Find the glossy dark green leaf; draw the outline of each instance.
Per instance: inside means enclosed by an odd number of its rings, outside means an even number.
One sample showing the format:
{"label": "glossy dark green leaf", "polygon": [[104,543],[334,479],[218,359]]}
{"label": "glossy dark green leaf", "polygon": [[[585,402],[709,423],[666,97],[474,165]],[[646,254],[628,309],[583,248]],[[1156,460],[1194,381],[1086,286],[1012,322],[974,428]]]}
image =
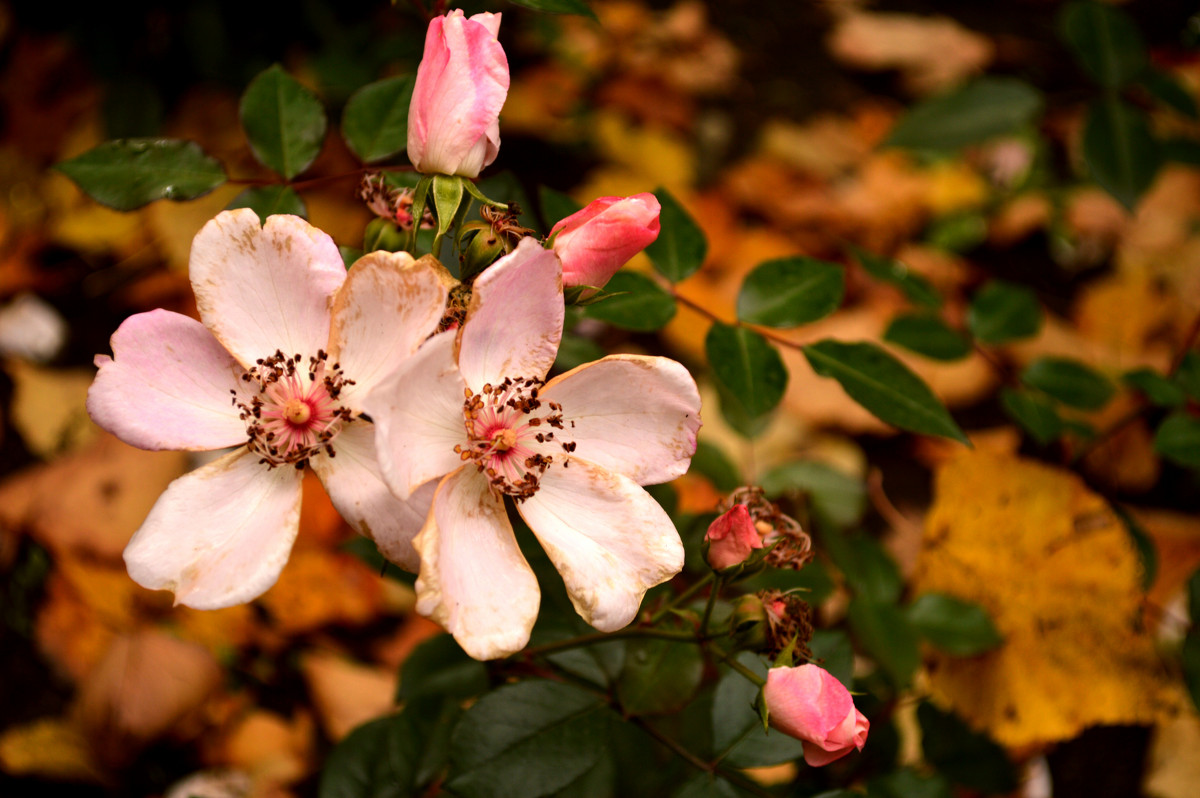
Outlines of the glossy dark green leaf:
{"label": "glossy dark green leaf", "polygon": [[289,179],[304,171],[316,158],[322,147],[327,124],[324,108],[315,96],[276,64],[257,75],[247,87],[240,101],[239,114],[243,128],[255,157],[269,168]]}
{"label": "glossy dark green leaf", "polygon": [[1159,69],[1149,68],[1140,75],[1138,82],[1153,97],[1167,106],[1192,119],[1200,118],[1200,113],[1195,100],[1189,91],[1182,86],[1172,75]]}
{"label": "glossy dark green leaf", "polygon": [[600,320],[621,328],[642,332],[651,332],[662,328],[675,316],[676,304],[674,298],[651,279],[635,272],[617,271],[603,289],[605,293],[614,295],[584,307],[584,313],[587,317]]}
{"label": "glossy dark green leaf", "polygon": [[697,445],[696,451],[691,460],[689,473],[696,473],[704,476],[709,479],[717,490],[723,493],[729,493],[743,483],[739,469],[720,448],[705,441],[700,441]]}
{"label": "glossy dark green leaf", "polygon": [[883,421],[903,429],[924,434],[944,436],[967,444],[967,439],[944,406],[924,381],[886,351],[871,343],[848,343],[827,339],[803,347],[804,355],[818,375],[835,379],[854,400]]}
{"label": "glossy dark green leaf", "polygon": [[1166,407],[1178,407],[1184,404],[1187,398],[1184,389],[1176,382],[1151,369],[1142,368],[1125,373],[1122,377],[1123,382],[1144,394],[1150,402],[1156,405]]}
{"label": "glossy dark green leaf", "polygon": [[1042,324],[1042,310],[1035,294],[1026,287],[1001,281],[990,281],[979,290],[973,298],[968,310],[967,324],[972,333],[980,342],[988,344],[1002,344],[1036,335]]}
{"label": "glossy dark green leaf", "polygon": [[534,679],[507,685],[483,696],[468,710],[451,737],[451,772],[446,787],[463,798],[531,798],[546,795],[566,786],[596,765],[605,747],[610,716],[602,699],[590,692],[566,683]]}
{"label": "glossy dark green leaf", "polygon": [[691,778],[678,789],[670,794],[669,798],[739,798],[740,794],[725,780],[714,774],[704,773],[699,773]]}
{"label": "glossy dark green leaf", "polygon": [[559,221],[579,211],[583,207],[568,195],[542,185],[539,189],[539,197],[545,228],[547,232]]}
{"label": "glossy dark green leaf", "polygon": [[509,0],[509,2],[537,11],[559,14],[568,14],[585,16],[595,20],[595,14],[587,3],[582,0]]}
{"label": "glossy dark green leaf", "polygon": [[1115,393],[1115,387],[1107,378],[1080,362],[1069,358],[1043,357],[1031,362],[1021,375],[1022,382],[1041,391],[1068,406],[1085,410],[1098,410],[1108,403]]}
{"label": "glossy dark green leaf", "polygon": [[1173,377],[1174,381],[1195,401],[1200,402],[1200,354],[1193,350],[1187,351]]}
{"label": "glossy dark green leaf", "polygon": [[681,281],[691,275],[701,267],[707,254],[707,241],[702,231],[687,211],[668,190],[660,188],[654,192],[661,205],[659,237],[644,250],[658,271],[673,283]]}
{"label": "glossy dark green leaf", "polygon": [[1159,142],[1153,137],[1146,114],[1114,97],[1107,97],[1095,102],[1090,109],[1083,132],[1082,149],[1085,161],[1094,180],[1128,209],[1132,210],[1140,197],[1151,185],[1162,162],[1162,154]]}
{"label": "glossy dark green leaf", "polygon": [[1118,90],[1137,77],[1147,64],[1146,50],[1136,23],[1123,11],[1110,4],[1084,0],[1065,5],[1059,17],[1059,33],[1074,53],[1079,63],[1102,87]]}
{"label": "glossy dark green leaf", "polygon": [[848,690],[853,688],[853,648],[849,637],[842,631],[830,629],[816,629],[809,643],[809,648],[813,655],[815,662],[840,681]]}
{"label": "glossy dark green leaf", "polygon": [[202,196],[225,182],[227,178],[222,164],[207,154],[194,142],[169,139],[122,139],[105,142],[72,159],[58,163],[55,168],[71,179],[91,198],[114,209],[124,211],[132,210],[159,199],[182,201]]}
{"label": "glossy dark green leaf", "polygon": [[868,798],[953,798],[952,786],[945,777],[937,773],[927,774],[920,774],[909,768],[904,768],[873,780],[869,783]]}
{"label": "glossy dark green leaf", "polygon": [[1004,388],[1000,394],[1001,405],[1007,414],[1026,432],[1041,445],[1045,445],[1058,438],[1064,432],[1064,423],[1053,404],[1044,398],[1029,391]]}
{"label": "glossy dark green leaf", "polygon": [[778,497],[789,491],[798,491],[806,493],[819,514],[838,526],[849,527],[858,522],[864,512],[866,503],[866,491],[863,482],[819,461],[793,461],[773,468],[761,477],[760,484],[769,497]]}
{"label": "glossy dark green leaf", "polygon": [[756,424],[776,407],[782,398],[787,384],[787,371],[777,350],[756,332],[715,322],[706,337],[706,352],[713,376],[720,390],[722,414],[738,431],[751,436],[756,432]]}
{"label": "glossy dark green leaf", "polygon": [[974,731],[956,715],[940,710],[926,701],[918,707],[917,716],[921,729],[922,748],[927,761],[955,783],[990,795],[1012,793],[1019,784],[1016,770],[1002,747],[985,735]]}
{"label": "glossy dark green leaf", "polygon": [[563,788],[553,793],[554,798],[611,798],[616,792],[617,765],[612,751],[606,750],[602,754],[596,764],[589,770]]}
{"label": "glossy dark green leaf", "polygon": [[880,603],[893,603],[898,600],[904,586],[904,580],[895,562],[879,542],[864,533],[849,533],[832,532],[822,535],[821,542],[843,574],[849,586],[854,593]]}
{"label": "glossy dark green leaf", "polygon": [[737,315],[741,321],[777,328],[794,327],[824,318],[835,311],[841,303],[844,291],[844,272],[840,266],[808,257],[792,257],[768,261],[757,266],[744,280],[737,301]]}
{"label": "glossy dark green leaf", "polygon": [[848,616],[851,632],[862,646],[879,664],[891,683],[899,690],[907,687],[920,663],[920,657],[917,634],[899,607],[891,603],[880,603],[865,597],[856,597],[850,602]]}
{"label": "glossy dark green leaf", "polygon": [[660,714],[677,711],[690,701],[699,687],[705,664],[696,645],[665,640],[639,639],[629,643],[623,668],[617,682],[617,696],[623,712],[633,715]]}
{"label": "glossy dark green leaf", "polygon": [[1024,82],[1012,78],[984,77],[948,93],[925,100],[910,110],[894,127],[885,145],[909,149],[942,152],[952,152],[962,147],[1016,132],[1030,125],[1041,111],[1043,101],[1040,92]]}
{"label": "glossy dark green leaf", "polygon": [[900,288],[909,299],[918,304],[931,308],[938,308],[942,303],[942,298],[935,288],[924,276],[912,271],[902,262],[893,258],[880,256],[851,244],[850,249],[857,261],[875,279],[895,285]]}
{"label": "glossy dark green leaf", "polygon": [[1200,418],[1177,411],[1162,422],[1156,433],[1154,441],[1154,449],[1164,457],[1186,467],[1200,469]]}
{"label": "glossy dark green leaf", "polygon": [[936,593],[925,593],[917,598],[906,610],[907,618],[920,635],[942,651],[957,656],[973,656],[997,647],[1003,640],[985,609],[977,603],[968,602],[946,594]]}
{"label": "glossy dark green leaf", "polygon": [[359,159],[366,163],[381,161],[406,150],[408,116],[415,76],[407,75],[388,78],[368,84],[352,94],[344,108],[341,127],[343,135],[349,147]]}
{"label": "glossy dark green leaf", "polygon": [[489,688],[489,679],[485,664],[469,657],[449,634],[442,634],[429,639],[416,648],[405,660],[401,670],[397,698],[397,702],[407,702],[424,696],[446,696],[458,699],[463,699],[479,695]]}
{"label": "glossy dark green leaf", "polygon": [[972,348],[969,340],[962,334],[952,329],[937,316],[922,314],[906,314],[893,318],[884,334],[884,340],[905,348],[916,353],[935,360],[948,361],[960,360],[970,354]]}
{"label": "glossy dark green leaf", "polygon": [[226,209],[248,208],[253,209],[263,223],[270,214],[289,214],[307,218],[307,209],[301,197],[289,185],[274,185],[249,188],[237,195]]}

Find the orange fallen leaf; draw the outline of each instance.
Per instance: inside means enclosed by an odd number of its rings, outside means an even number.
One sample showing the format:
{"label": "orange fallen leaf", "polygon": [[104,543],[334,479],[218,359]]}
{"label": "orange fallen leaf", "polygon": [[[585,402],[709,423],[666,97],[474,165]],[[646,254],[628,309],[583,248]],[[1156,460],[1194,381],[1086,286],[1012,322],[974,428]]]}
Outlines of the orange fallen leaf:
{"label": "orange fallen leaf", "polygon": [[309,688],[318,718],[327,735],[336,742],[360,724],[394,710],[393,698],[397,687],[398,675],[394,669],[377,668],[350,661],[336,654],[324,652],[311,652],[302,658],[301,669]]}

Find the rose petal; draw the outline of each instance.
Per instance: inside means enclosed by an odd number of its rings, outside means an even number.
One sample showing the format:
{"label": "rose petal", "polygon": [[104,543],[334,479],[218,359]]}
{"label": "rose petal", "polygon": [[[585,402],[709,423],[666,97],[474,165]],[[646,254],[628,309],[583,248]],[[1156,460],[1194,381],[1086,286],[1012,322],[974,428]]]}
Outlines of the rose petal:
{"label": "rose petal", "polygon": [[335,456],[331,458],[323,453],[311,459],[311,466],[321,479],[335,507],[347,522],[362,534],[372,539],[386,558],[408,571],[416,572],[420,562],[411,542],[424,524],[436,487],[436,481],[431,481],[417,490],[407,501],[397,498],[383,482],[376,457],[373,425],[364,421],[355,421],[344,428],[333,443]]}
{"label": "rose petal", "polygon": [[464,383],[453,360],[454,332],[447,331],[432,338],[388,377],[381,380],[363,399],[363,407],[375,423],[376,444],[381,474],[388,485],[399,497],[406,498],[419,486],[459,468],[462,460],[453,448],[467,441],[463,417]]}
{"label": "rose petal", "polygon": [[358,411],[362,396],[406,358],[413,354],[425,339],[434,332],[444,312],[448,290],[435,266],[429,261],[416,262],[406,253],[375,251],[360,258],[352,267],[334,302],[333,321],[329,350],[331,358],[340,363],[343,373],[355,383],[343,389],[339,398],[343,405]]}
{"label": "rose petal", "polygon": [[633,621],[646,590],[673,577],[683,567],[684,553],[680,538],[671,520],[654,499],[630,479],[583,460],[570,458],[567,468],[554,464],[543,476],[537,493],[517,507],[563,578],[573,605],[583,618],[601,631],[614,631]]}
{"label": "rose petal", "polygon": [[244,442],[248,433],[229,392],[238,386],[241,367],[200,322],[170,311],[157,310],[132,316],[120,325],[110,340],[114,357],[96,356],[99,371],[88,392],[87,410],[95,422],[131,445],[150,450],[176,449],[197,450],[218,449]]}
{"label": "rose petal", "polygon": [[446,477],[438,488],[429,518],[414,544],[421,557],[420,573],[416,583],[418,612],[435,620],[448,630],[470,656],[480,660],[502,657],[521,649],[527,642],[538,612],[540,595],[536,577],[519,550],[502,502],[490,494],[486,480],[472,467],[464,467]]}
{"label": "rose petal", "polygon": [[558,436],[576,443],[575,455],[627,476],[639,484],[655,484],[671,480],[686,472],[696,448],[696,435],[700,425],[700,398],[694,380],[683,365],[667,358],[630,355],[614,355],[581,366],[550,381],[541,392],[542,398],[560,403],[569,426]]}
{"label": "rose petal", "polygon": [[257,462],[258,456],[242,448],[171,482],[125,550],[124,557],[131,578],[145,588],[173,590],[177,603],[200,609],[212,609],[239,604],[258,597],[275,583],[286,561],[298,529],[302,473],[290,467],[269,469]]}
{"label": "rose petal", "polygon": [[339,251],[329,236],[296,216],[271,215],[262,228],[253,210],[242,209],[222,212],[204,226],[194,239],[188,268],[201,317],[208,328],[244,366],[281,349],[286,355],[301,354],[306,360],[328,345],[332,298],[347,276]]}
{"label": "rose petal", "polygon": [[770,723],[786,734],[824,747],[829,737],[855,710],[852,697],[840,681],[819,666],[806,664],[801,666],[773,668],[769,671],[764,692],[764,699],[770,712]]}
{"label": "rose petal", "polygon": [[458,363],[467,384],[477,394],[486,383],[499,383],[506,377],[543,377],[554,362],[563,327],[564,311],[560,263],[552,251],[543,249],[534,238],[521,239],[516,249],[492,265],[476,280],[470,305],[460,341]]}

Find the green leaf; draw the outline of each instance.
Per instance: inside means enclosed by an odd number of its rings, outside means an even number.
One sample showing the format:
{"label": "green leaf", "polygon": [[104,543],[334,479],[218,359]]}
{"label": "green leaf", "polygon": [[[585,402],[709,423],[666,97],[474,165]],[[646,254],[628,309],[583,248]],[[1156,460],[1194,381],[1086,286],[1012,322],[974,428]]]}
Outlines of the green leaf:
{"label": "green leaf", "polygon": [[321,149],[327,125],[324,108],[316,97],[276,64],[265,70],[253,79],[241,97],[239,116],[254,155],[263,164],[290,180],[303,171],[315,160]]}
{"label": "green leaf", "polygon": [[856,597],[850,601],[848,616],[851,632],[863,647],[879,664],[893,685],[900,689],[907,687],[920,662],[917,634],[901,610],[894,604],[877,602],[865,597]]}
{"label": "green leaf", "polygon": [[837,567],[841,570],[847,582],[856,595],[863,596],[880,603],[893,603],[897,601],[904,587],[904,580],[894,560],[874,538],[861,533],[847,534],[834,532],[822,535],[821,539]]}
{"label": "green leaf", "polygon": [[966,357],[971,351],[971,343],[964,335],[952,329],[937,316],[922,314],[906,314],[893,318],[884,334],[885,340],[932,359],[943,361],[955,361]]}
{"label": "green leaf", "polygon": [[888,353],[872,343],[848,343],[827,339],[803,347],[804,354],[816,373],[821,376],[836,379],[850,397],[883,421],[903,429],[924,434],[944,436],[967,444],[967,439],[944,406],[922,379]]}
{"label": "green leaf", "polygon": [[1200,628],[1193,624],[1183,642],[1181,650],[1181,657],[1184,682],[1190,694],[1194,707],[1200,710]]}
{"label": "green leaf", "polygon": [[1171,415],[1161,424],[1156,433],[1154,441],[1154,449],[1164,457],[1180,465],[1200,470],[1200,419],[1182,412],[1176,412]]}
{"label": "green leaf", "polygon": [[547,232],[559,221],[579,211],[583,207],[568,195],[542,185],[539,189],[539,198],[543,218]]}
{"label": "green leaf", "polygon": [[827,629],[816,629],[808,645],[816,662],[849,689],[853,686],[853,648],[849,637],[842,631]]}
{"label": "green leaf", "polygon": [[585,307],[584,315],[622,328],[640,332],[651,332],[662,328],[675,316],[676,304],[674,298],[651,279],[635,272],[617,271],[605,286],[604,293],[613,295]]}
{"label": "green leaf", "polygon": [[1146,51],[1136,24],[1126,13],[1111,5],[1085,1],[1071,3],[1064,7],[1059,18],[1059,34],[1071,49],[1081,66],[1102,86],[1109,89],[1120,89],[1135,78],[1145,68],[1147,61]]}
{"label": "green leaf", "polygon": [[589,338],[567,333],[562,337],[554,365],[555,369],[561,372],[568,371],[578,366],[604,357],[608,353],[599,344]]}
{"label": "green leaf", "polygon": [[1200,119],[1200,111],[1193,96],[1171,74],[1155,68],[1149,68],[1141,74],[1138,82],[1153,97],[1169,107],[1192,119]]}
{"label": "green leaf", "polygon": [[[740,768],[771,766],[796,759],[804,753],[800,741],[773,729],[765,731],[755,705],[761,689],[735,670],[729,669],[721,678],[713,694],[711,719],[713,747],[716,757],[729,767]],[[759,656],[749,652],[741,652],[735,658],[741,664],[765,679],[767,668]]]}
{"label": "green leaf", "polygon": [[1032,362],[1021,375],[1022,382],[1041,391],[1068,406],[1084,410],[1097,410],[1108,404],[1115,392],[1115,388],[1109,380],[1089,367],[1072,359],[1052,357],[1041,357]]}
{"label": "green leaf", "polygon": [[1094,180],[1130,211],[1135,207],[1139,198],[1151,185],[1163,160],[1160,145],[1151,132],[1146,115],[1114,97],[1106,97],[1092,104],[1084,129],[1082,149],[1085,161]]}
{"label": "green leaf", "polygon": [[1161,151],[1163,160],[1195,166],[1200,166],[1200,143],[1191,139],[1180,137],[1174,137],[1161,141]]}
{"label": "green leaf", "polygon": [[920,635],[944,652],[957,656],[973,656],[995,648],[1001,644],[1003,640],[985,609],[977,603],[964,601],[949,595],[938,593],[926,593],[917,598],[906,610],[907,618]]}
{"label": "green leaf", "polygon": [[190,200],[208,193],[225,182],[227,178],[222,164],[207,154],[194,142],[169,139],[121,139],[106,142],[72,159],[58,163],[55,168],[71,179],[91,198],[114,209],[124,211],[132,210],[159,199]]}
{"label": "green leaf", "polygon": [[1125,373],[1122,377],[1123,382],[1144,394],[1150,402],[1156,405],[1166,407],[1181,407],[1187,399],[1184,389],[1176,382],[1149,368],[1141,368]]}
{"label": "green leaf", "polygon": [[1194,629],[1197,625],[1197,620],[1200,619],[1200,569],[1196,569],[1192,574],[1187,583],[1187,594],[1189,618],[1192,622]]}
{"label": "green leaf", "polygon": [[742,477],[739,469],[720,448],[705,441],[699,441],[689,468],[689,473],[698,473],[709,479],[717,490],[723,493],[730,492],[742,484]]}
{"label": "green leaf", "polygon": [[1016,390],[1005,388],[1000,392],[1000,402],[1006,413],[1037,442],[1043,446],[1058,438],[1064,430],[1064,424],[1053,404],[1043,398],[1025,390]]}
{"label": "green leaf", "polygon": [[868,794],[870,798],[952,798],[954,793],[950,784],[945,777],[937,773],[922,775],[909,768],[905,768],[870,781]]}
{"label": "green leaf", "polygon": [[1186,352],[1173,378],[1193,400],[1200,402],[1200,354],[1193,350]]}
{"label": "green leaf", "polygon": [[768,261],[758,265],[744,280],[737,301],[737,314],[740,321],[778,328],[794,327],[824,318],[835,311],[841,303],[844,291],[844,274],[841,266],[807,257],[792,257]]}
{"label": "green leaf", "polygon": [[677,790],[671,793],[669,798],[739,798],[739,793],[725,780],[713,774],[705,773],[698,773]]}
{"label": "green leaf", "polygon": [[365,85],[350,96],[343,111],[341,129],[348,146],[361,161],[368,163],[384,160],[405,150],[407,143],[408,112],[416,76],[407,75],[388,78]]}
{"label": "green leaf", "polygon": [[1036,335],[1042,324],[1042,310],[1035,294],[1026,287],[1001,281],[996,280],[988,282],[974,297],[968,310],[967,326],[978,340],[987,344],[1002,344]]}
{"label": "green leaf", "polygon": [[757,432],[759,422],[778,405],[784,394],[787,382],[787,371],[777,350],[758,334],[748,329],[714,323],[707,334],[705,342],[707,356],[714,379],[721,390],[721,409],[727,420],[742,434],[751,436]]}
{"label": "green leaf", "polygon": [[934,97],[917,105],[897,123],[884,145],[889,146],[946,153],[996,137],[1010,134],[1030,125],[1041,111],[1043,101],[1040,92],[1024,82],[1010,78],[984,77],[949,93]]}
{"label": "green leaf", "polygon": [[773,468],[761,477],[760,484],[767,496],[774,498],[790,491],[800,491],[807,494],[816,510],[823,517],[839,527],[848,527],[858,523],[866,507],[866,491],[863,482],[819,461],[793,461]]}
{"label": "green leaf", "polygon": [[438,174],[433,177],[431,194],[433,198],[435,213],[437,220],[437,236],[444,236],[452,224],[462,202],[464,191],[463,184],[464,178],[457,176],[451,176]]}
{"label": "green leaf", "polygon": [[288,185],[274,185],[249,188],[239,193],[226,209],[251,208],[264,223],[267,217],[274,214],[289,214],[307,218],[307,210],[305,204],[298,194]]}
{"label": "green leaf", "polygon": [[514,4],[537,11],[559,14],[571,14],[585,16],[595,20],[597,19],[596,15],[584,0],[508,0]]}
{"label": "green leaf", "polygon": [[658,271],[673,283],[681,281],[691,275],[701,267],[707,254],[707,241],[702,231],[683,206],[663,187],[654,192],[661,205],[659,237],[644,250]]}
{"label": "green leaf", "polygon": [[629,643],[624,665],[617,682],[617,694],[622,710],[629,715],[663,714],[677,711],[690,701],[699,687],[705,665],[697,645],[658,639],[638,639]]}
{"label": "green leaf", "polygon": [[490,684],[486,667],[483,663],[473,659],[465,653],[450,634],[441,634],[422,643],[406,659],[401,669],[397,698],[397,702],[407,702],[426,696],[445,696],[457,699],[464,699],[478,695],[486,691]]}
{"label": "green leaf", "polygon": [[1003,748],[985,735],[974,731],[954,714],[941,711],[928,702],[924,702],[917,708],[917,716],[921,729],[922,748],[927,761],[955,783],[986,794],[1005,794],[1013,792],[1019,786],[1016,771]]}
{"label": "green leaf", "polygon": [[895,285],[913,302],[936,310],[942,303],[942,299],[936,289],[924,276],[912,271],[901,261],[876,255],[851,244],[850,249],[855,258],[866,271],[875,279]]}
{"label": "green leaf", "polygon": [[569,684],[533,679],[504,686],[482,697],[466,713],[451,737],[451,774],[445,787],[464,798],[537,798],[564,787],[595,766],[605,748],[609,719],[603,700],[592,693]]}
{"label": "green leaf", "polygon": [[[1157,549],[1153,541],[1133,516],[1119,505],[1114,505],[1114,510],[1121,520],[1137,551],[1141,562],[1142,577],[1141,582],[1143,591],[1149,590],[1155,579],[1158,568],[1158,556]],[[1194,612],[1191,617],[1200,617],[1200,612]]]}

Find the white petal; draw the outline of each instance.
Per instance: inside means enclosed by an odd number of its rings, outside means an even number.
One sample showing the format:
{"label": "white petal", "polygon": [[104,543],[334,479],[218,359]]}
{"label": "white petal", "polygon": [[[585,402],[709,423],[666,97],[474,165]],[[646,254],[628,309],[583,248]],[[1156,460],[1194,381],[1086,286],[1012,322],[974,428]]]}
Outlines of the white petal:
{"label": "white petal", "polygon": [[694,380],[683,365],[667,358],[630,355],[614,355],[581,366],[550,381],[541,392],[542,398],[561,403],[568,427],[556,436],[576,443],[575,455],[627,476],[640,485],[666,482],[686,472],[696,448],[696,435],[700,425],[700,397]]}
{"label": "white petal", "polygon": [[334,302],[332,331],[329,350],[331,358],[340,363],[343,373],[355,383],[343,389],[340,400],[347,406],[357,410],[362,396],[420,346],[435,330],[444,312],[448,290],[434,264],[427,260],[416,262],[406,253],[376,251],[366,255],[355,263]]}
{"label": "white petal", "polygon": [[528,237],[521,240],[515,250],[492,265],[476,280],[460,342],[458,362],[467,383],[477,394],[486,383],[498,383],[506,377],[543,377],[554,362],[563,330],[564,312],[561,265],[553,251],[543,249],[536,240]]}
{"label": "white petal", "polygon": [[125,550],[124,558],[132,580],[147,588],[173,590],[177,603],[200,609],[212,609],[243,603],[258,597],[275,583],[286,561],[298,530],[302,473],[291,467],[270,469],[258,463],[258,456],[242,448],[171,482]]}
{"label": "white petal", "polygon": [[246,427],[232,403],[231,389],[238,387],[241,367],[200,322],[170,311],[156,310],[128,317],[110,338],[114,357],[96,356],[99,372],[88,392],[87,410],[95,422],[131,445],[150,450],[175,449],[200,450],[219,449],[246,441]]}
{"label": "white petal", "polygon": [[414,543],[422,561],[417,583],[418,611],[444,626],[470,656],[482,660],[506,656],[526,646],[538,612],[540,595],[536,577],[519,550],[502,501],[488,493],[487,482],[471,467],[464,467],[444,479],[438,489],[430,516]]}
{"label": "white petal", "polygon": [[373,425],[364,421],[356,421],[347,425],[332,443],[336,455],[332,458],[323,453],[311,459],[311,466],[321,479],[335,507],[347,522],[362,534],[372,539],[386,558],[408,571],[416,572],[419,562],[412,540],[424,524],[436,487],[436,481],[431,481],[420,488],[407,500],[398,499],[383,482],[376,457]]}
{"label": "white petal", "polygon": [[464,383],[453,360],[454,333],[449,331],[435,336],[388,377],[380,381],[363,399],[364,410],[374,422],[380,470],[386,483],[399,497],[406,498],[422,484],[455,470],[463,462],[453,448],[467,441],[463,415]]}
{"label": "white petal", "polygon": [[194,239],[189,262],[190,276],[202,321],[244,366],[281,349],[286,355],[301,354],[306,360],[328,345],[330,325],[330,311],[333,297],[347,276],[338,248],[329,236],[296,216],[272,215],[261,228],[258,218],[250,208],[223,212],[205,225]]}
{"label": "white petal", "polygon": [[517,507],[562,576],[572,602],[579,614],[597,629],[610,633],[627,625],[636,617],[645,590],[673,577],[683,567],[684,555],[679,535],[669,517],[648,493],[628,478],[588,462],[572,458],[566,468],[556,463],[543,476],[537,493]]}

